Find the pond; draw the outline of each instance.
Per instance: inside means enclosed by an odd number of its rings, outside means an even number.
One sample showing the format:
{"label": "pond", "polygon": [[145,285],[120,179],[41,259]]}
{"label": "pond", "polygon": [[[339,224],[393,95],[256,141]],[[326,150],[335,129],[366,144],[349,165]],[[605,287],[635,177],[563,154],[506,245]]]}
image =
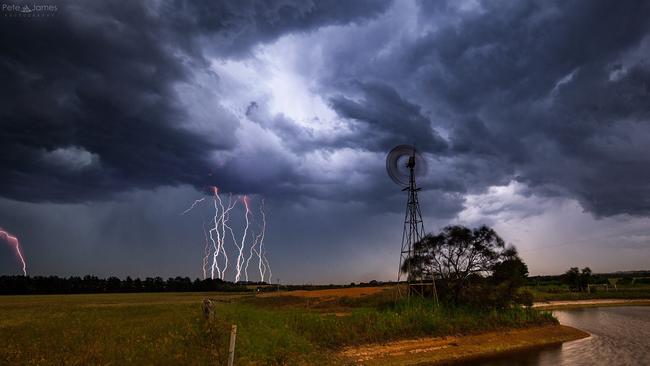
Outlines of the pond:
{"label": "pond", "polygon": [[590,333],[591,337],[554,346],[540,348],[523,352],[511,353],[494,358],[471,362],[472,365],[494,366],[509,365],[538,365],[542,366],[565,365],[650,365],[650,306],[631,306],[627,307],[610,307],[575,309],[554,311],[554,315],[558,318],[561,324],[577,328]]}

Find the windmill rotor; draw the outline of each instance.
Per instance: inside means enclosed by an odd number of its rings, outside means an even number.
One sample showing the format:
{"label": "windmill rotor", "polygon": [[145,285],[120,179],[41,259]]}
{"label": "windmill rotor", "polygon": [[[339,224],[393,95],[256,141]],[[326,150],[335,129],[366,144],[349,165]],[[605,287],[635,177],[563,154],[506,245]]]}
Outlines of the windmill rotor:
{"label": "windmill rotor", "polygon": [[422,155],[414,146],[405,144],[403,145],[398,145],[389,152],[386,159],[386,169],[390,178],[397,184],[405,187],[409,185],[411,172],[409,171],[412,169],[415,176],[422,176],[426,174],[427,168],[426,161]]}

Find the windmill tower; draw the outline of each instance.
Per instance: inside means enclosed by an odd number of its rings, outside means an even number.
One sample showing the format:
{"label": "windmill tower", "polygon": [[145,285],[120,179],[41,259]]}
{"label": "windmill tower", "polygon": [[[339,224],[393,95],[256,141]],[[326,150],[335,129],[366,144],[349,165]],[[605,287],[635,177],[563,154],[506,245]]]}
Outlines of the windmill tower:
{"label": "windmill tower", "polygon": [[[394,182],[403,187],[402,191],[407,192],[407,201],[400,254],[398,274],[398,290],[400,296],[418,295],[423,297],[432,296],[437,303],[437,295],[434,274],[421,266],[417,268],[412,263],[412,258],[417,257],[422,253],[416,253],[415,244],[422,239],[425,233],[418,197],[418,192],[422,189],[417,187],[415,177],[423,174],[426,170],[426,162],[418,151],[411,145],[399,145],[391,150],[387,157],[386,164],[387,172]],[[401,285],[401,281],[406,281],[406,290],[404,291]]]}

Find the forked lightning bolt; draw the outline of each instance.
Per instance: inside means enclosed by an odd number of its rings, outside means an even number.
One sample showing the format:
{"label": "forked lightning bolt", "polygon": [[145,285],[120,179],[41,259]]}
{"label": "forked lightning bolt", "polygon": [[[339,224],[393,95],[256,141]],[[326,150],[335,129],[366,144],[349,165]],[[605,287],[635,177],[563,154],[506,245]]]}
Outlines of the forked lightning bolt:
{"label": "forked lightning bolt", "polygon": [[245,226],[242,237],[241,242],[237,243],[235,240],[235,245],[237,246],[238,252],[236,267],[235,282],[239,282],[241,275],[242,265],[244,264],[244,260],[243,253],[250,224],[250,220],[249,217],[251,213],[249,206],[248,198],[245,194],[242,199],[245,207]]}
{"label": "forked lightning bolt", "polygon": [[272,273],[271,269],[270,264],[266,256],[266,252],[263,252],[262,254],[264,261],[266,264],[266,270],[268,270],[268,283],[271,283]]}
{"label": "forked lightning bolt", "polygon": [[203,197],[203,198],[195,200],[193,204],[187,209],[180,214],[183,215],[184,215],[192,210],[198,204],[204,201],[205,199],[205,197]]}
{"label": "forked lightning bolt", "polygon": [[203,228],[205,241],[204,242],[204,254],[202,267],[203,275],[203,279],[207,279],[207,270],[206,268],[209,262],[209,257],[211,252],[207,231],[205,225],[205,221],[203,221]]}
{"label": "forked lightning bolt", "polygon": [[260,272],[261,281],[264,282],[265,275],[268,269],[269,274],[268,283],[271,283],[271,269],[265,254],[264,242],[266,227],[266,216],[264,208],[264,199],[262,199],[260,206],[260,211],[262,218],[262,234],[259,246],[259,254],[258,252],[259,260],[259,265],[258,265]]}
{"label": "forked lightning bolt", "polygon": [[[213,219],[214,226],[209,230],[209,236],[214,248],[211,269],[211,278],[215,279],[215,271],[217,278],[224,279],[226,270],[228,266],[228,256],[225,248],[226,238],[225,231],[227,227],[230,231],[231,230],[227,223],[229,216],[229,211],[233,209],[236,203],[232,203],[230,199],[228,206],[224,207],[223,202],[219,194],[217,187],[212,187],[213,191],[213,200],[215,213]],[[219,264],[219,258],[222,253],[223,255],[223,268],[222,270]]]}
{"label": "forked lightning bolt", "polygon": [[218,253],[214,258],[213,266],[217,267],[217,262],[219,253],[222,253],[224,258],[224,265],[223,269],[219,271],[217,268],[217,277],[221,279],[225,279],[225,273],[228,267],[228,256],[225,248],[226,240],[226,234],[225,230],[228,229],[232,236],[234,242],[234,235],[231,227],[227,223],[230,217],[230,212],[236,205],[237,201],[232,202],[232,197],[230,194],[228,205],[224,208],[223,202],[218,194],[218,188],[214,187],[215,196],[218,201],[221,208],[221,216],[219,222],[221,224],[221,228],[220,232],[218,224],[213,229],[217,234],[218,240],[220,241]]}
{"label": "forked lightning bolt", "polygon": [[[258,255],[259,255],[259,253],[256,249],[261,237],[262,237],[263,233],[259,233],[256,237],[253,231],[251,229],[252,235],[255,239],[251,245],[248,258],[246,259],[246,263],[244,269],[245,277],[246,281],[249,281],[248,270],[249,265],[254,253]],[[263,282],[263,277],[262,280]]]}
{"label": "forked lightning bolt", "polygon": [[9,245],[13,246],[17,256],[22,264],[22,271],[24,276],[27,276],[26,269],[26,263],[21,250],[20,244],[18,238],[7,231],[0,228],[0,238],[4,239]]}
{"label": "forked lightning bolt", "polygon": [[[202,267],[204,280],[208,276],[212,279],[225,279],[229,264],[228,247],[232,241],[232,247],[236,252],[236,259],[234,267],[234,282],[241,280],[243,271],[244,280],[249,281],[248,267],[255,253],[257,258],[261,281],[264,281],[268,272],[270,282],[270,267],[265,253],[264,242],[266,227],[266,218],[264,210],[264,200],[261,201],[260,210],[262,221],[259,234],[255,234],[251,227],[255,215],[250,208],[250,198],[246,195],[240,198],[243,203],[245,224],[242,235],[238,238],[235,232],[229,224],[230,217],[239,200],[233,200],[229,194],[228,204],[224,203],[218,188],[213,186],[211,190],[213,214],[207,229],[205,221],[203,222],[204,240],[204,249]],[[199,203],[204,202],[206,197],[194,201],[190,207],[180,214],[185,215],[194,209]],[[250,250],[248,256],[244,254],[246,249]]]}
{"label": "forked lightning bolt", "polygon": [[257,236],[253,235],[255,238],[250,248],[248,257],[244,269],[246,281],[248,281],[248,268],[254,252],[257,256],[258,260],[258,268],[260,275],[260,281],[264,282],[266,277],[266,273],[269,273],[268,281],[270,284],[271,278],[271,274],[270,266],[265,254],[264,242],[266,227],[266,215],[264,209],[264,199],[262,199],[260,205],[260,213],[262,220],[262,224],[260,227],[260,232]]}

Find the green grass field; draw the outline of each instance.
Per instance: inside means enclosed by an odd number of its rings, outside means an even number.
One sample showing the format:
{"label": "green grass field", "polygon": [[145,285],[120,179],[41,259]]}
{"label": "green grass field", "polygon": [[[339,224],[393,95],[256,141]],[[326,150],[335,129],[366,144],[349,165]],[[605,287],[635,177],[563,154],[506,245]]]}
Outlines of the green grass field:
{"label": "green grass field", "polygon": [[[333,301],[307,300],[290,296],[261,298],[251,294],[149,293],[139,294],[0,296],[0,364],[15,365],[167,365],[218,365],[226,362],[230,324],[238,324],[236,365],[261,365],[340,364],[346,362],[337,356],[342,346],[415,337],[466,334],[501,328],[556,323],[550,314],[526,309],[516,309],[500,312],[479,312],[462,309],[442,309],[433,313],[431,303],[394,304],[384,295],[352,299],[343,297]],[[215,302],[215,319],[207,322],[202,315],[201,302],[206,296]]]}
{"label": "green grass field", "polygon": [[650,286],[645,285],[641,286],[621,286],[617,289],[611,288],[607,290],[600,289],[590,292],[580,292],[570,291],[568,287],[564,285],[539,285],[537,286],[530,286],[525,288],[533,294],[534,301],[548,301],[557,300],[561,301],[599,299],[650,299]]}

